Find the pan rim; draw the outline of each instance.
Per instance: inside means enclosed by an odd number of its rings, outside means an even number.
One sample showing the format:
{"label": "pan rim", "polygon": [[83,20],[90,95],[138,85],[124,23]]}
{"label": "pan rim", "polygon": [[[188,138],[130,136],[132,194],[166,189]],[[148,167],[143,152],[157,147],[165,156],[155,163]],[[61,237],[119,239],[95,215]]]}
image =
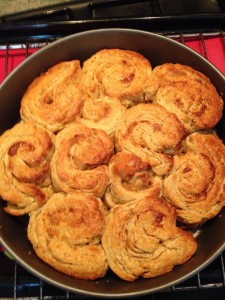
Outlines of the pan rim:
{"label": "pan rim", "polygon": [[[197,267],[187,274],[176,280],[170,282],[162,286],[157,287],[146,290],[136,292],[132,292],[109,294],[94,292],[84,291],[86,290],[71,287],[62,283],[56,282],[52,279],[47,277],[43,274],[36,270],[21,259],[15,251],[9,247],[6,241],[2,238],[1,233],[1,224],[0,227],[0,241],[3,246],[13,257],[18,263],[24,267],[31,273],[43,280],[53,285],[69,291],[74,293],[78,293],[94,297],[117,298],[130,297],[137,296],[141,296],[156,292],[161,290],[178,284],[187,279],[191,277],[204,268],[214,260],[225,248],[225,239],[217,249],[214,254]],[[142,30],[131,29],[121,28],[109,28],[107,29],[100,29],[90,30],[78,33],[73,34],[55,41],[41,49],[27,58],[16,68],[11,72],[3,82],[0,87],[0,92],[6,85],[10,83],[12,77],[16,76],[18,72],[22,69],[28,64],[31,64],[33,60],[47,52],[53,47],[55,47],[63,42],[69,41],[81,36],[87,36],[94,33],[105,33],[118,32],[139,34],[149,36],[153,36],[154,38],[165,39],[170,43],[180,47],[191,53],[197,57],[214,70],[221,79],[225,80],[224,76],[215,66],[193,50],[182,44],[169,38],[164,36],[160,36],[154,33]],[[144,280],[149,280],[147,279],[141,279]]]}

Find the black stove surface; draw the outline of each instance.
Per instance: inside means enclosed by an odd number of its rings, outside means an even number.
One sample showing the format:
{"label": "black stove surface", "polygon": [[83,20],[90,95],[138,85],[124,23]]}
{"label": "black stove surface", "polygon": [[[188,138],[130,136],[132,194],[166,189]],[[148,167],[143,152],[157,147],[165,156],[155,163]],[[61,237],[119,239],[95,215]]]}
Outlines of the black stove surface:
{"label": "black stove surface", "polygon": [[134,0],[94,0],[90,1],[84,0],[75,0],[73,1],[52,6],[16,14],[3,17],[0,19],[1,23],[24,21],[44,21],[79,20],[84,20],[108,18],[141,17],[177,16],[203,14],[221,14],[225,13],[225,0],[140,0],[142,1]]}

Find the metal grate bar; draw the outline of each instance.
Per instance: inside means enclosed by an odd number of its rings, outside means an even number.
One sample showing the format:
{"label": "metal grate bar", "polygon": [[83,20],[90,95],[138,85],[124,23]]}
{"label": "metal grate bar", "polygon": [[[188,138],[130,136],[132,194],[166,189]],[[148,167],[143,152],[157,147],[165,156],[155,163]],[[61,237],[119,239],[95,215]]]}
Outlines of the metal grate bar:
{"label": "metal grate bar", "polygon": [[26,49],[25,47],[26,51],[26,56],[25,54],[26,58],[27,58],[29,54],[29,42],[27,40],[26,45]]}
{"label": "metal grate bar", "polygon": [[6,44],[6,48],[5,61],[4,76],[5,79],[8,73],[8,66],[9,52],[9,46],[10,45]]}
{"label": "metal grate bar", "polygon": [[182,32],[180,35],[182,43],[183,44],[185,44],[185,40],[184,35]]}
{"label": "metal grate bar", "polygon": [[223,281],[223,287],[225,287],[225,268],[223,256],[221,253],[220,257],[221,263],[221,269]]}
{"label": "metal grate bar", "polygon": [[200,273],[197,273],[197,286],[199,289],[202,288],[201,282]]}
{"label": "metal grate bar", "polygon": [[223,32],[221,32],[222,39],[224,47],[225,47],[225,33]]}
{"label": "metal grate bar", "polygon": [[17,262],[15,262],[14,271],[14,284],[13,295],[13,299],[16,299],[17,297]]}
{"label": "metal grate bar", "polygon": [[44,281],[40,280],[40,284],[39,293],[39,299],[42,300],[43,298],[43,282]]}
{"label": "metal grate bar", "polygon": [[203,52],[205,58],[208,59],[208,56],[205,43],[203,34],[201,32],[200,34],[200,39],[202,44]]}

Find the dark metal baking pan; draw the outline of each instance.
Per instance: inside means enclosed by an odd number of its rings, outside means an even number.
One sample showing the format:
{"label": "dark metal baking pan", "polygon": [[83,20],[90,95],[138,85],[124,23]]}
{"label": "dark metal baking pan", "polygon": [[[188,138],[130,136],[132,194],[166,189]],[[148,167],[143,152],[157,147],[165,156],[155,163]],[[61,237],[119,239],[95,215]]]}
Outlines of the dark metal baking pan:
{"label": "dark metal baking pan", "polygon": [[[63,38],[45,47],[25,60],[6,78],[0,89],[0,133],[9,128],[19,121],[19,110],[21,98],[31,81],[41,73],[60,61],[65,60],[78,59],[83,61],[99,50],[105,48],[113,48],[130,49],[140,52],[151,61],[153,67],[168,62],[186,64],[202,72],[209,77],[221,95],[225,96],[225,78],[215,67],[198,54],[181,44],[165,37],[151,33],[136,30],[115,28],[88,31]],[[17,218],[6,214],[3,209],[5,203],[0,200],[0,242],[17,261],[29,271],[49,283],[71,292],[107,298],[118,298],[144,295],[164,289],[177,284],[198,272],[207,265],[221,253],[225,245],[225,235],[221,229],[225,227],[225,214],[224,210],[216,217],[197,231],[198,249],[193,258],[181,266],[175,267],[173,271],[165,275],[151,279],[140,279],[130,283],[123,281],[109,271],[105,278],[94,281],[81,280],[62,274],[40,260],[35,254],[26,236],[26,218]],[[225,118],[218,123],[216,130],[221,139],[225,142]]]}

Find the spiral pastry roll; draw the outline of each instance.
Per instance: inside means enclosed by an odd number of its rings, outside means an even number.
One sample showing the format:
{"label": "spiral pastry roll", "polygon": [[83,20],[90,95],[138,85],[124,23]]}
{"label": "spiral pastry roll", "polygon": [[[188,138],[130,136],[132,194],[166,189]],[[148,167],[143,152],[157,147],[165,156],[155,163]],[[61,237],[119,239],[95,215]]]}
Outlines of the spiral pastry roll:
{"label": "spiral pastry roll", "polygon": [[126,109],[117,98],[111,98],[107,96],[102,96],[98,98],[93,98],[87,99],[84,103],[81,115],[79,122],[93,128],[101,129],[105,131],[113,138],[118,121],[119,121]]}
{"label": "spiral pastry roll", "polygon": [[102,95],[119,98],[126,107],[144,101],[144,96],[143,91],[147,85],[152,68],[150,62],[140,54],[130,50],[114,49],[103,49],[96,53],[83,63],[83,84],[89,96],[96,98]]}
{"label": "spiral pastry roll", "polygon": [[100,243],[105,221],[106,209],[100,199],[89,195],[82,195],[55,193],[43,207],[31,213],[28,228],[28,237],[37,255],[45,262],[56,269],[68,275],[83,279],[89,279],[93,280],[104,276],[108,268],[108,265],[105,253]]}
{"label": "spiral pastry roll", "polygon": [[143,162],[147,162],[151,165],[153,172],[159,175],[164,175],[171,170],[173,163],[173,158],[172,156],[180,150],[182,141],[185,136],[185,131],[180,122],[174,114],[169,112],[164,108],[157,104],[139,104],[126,111],[123,116],[117,127],[115,135],[115,143],[118,151],[127,150],[141,158]]}
{"label": "spiral pastry roll", "polygon": [[72,123],[59,132],[56,137],[56,149],[51,162],[51,168],[52,178],[54,186],[57,191],[63,191],[69,193],[88,193],[97,196],[102,197],[108,183],[108,168],[106,165],[113,152],[113,144],[111,139],[104,130],[90,128],[82,124],[76,123]]}
{"label": "spiral pastry roll", "polygon": [[118,204],[123,204],[130,201],[135,200],[142,199],[147,196],[160,195],[162,183],[161,177],[154,175],[149,164],[142,162],[140,158],[129,152],[123,151],[118,153],[113,156],[109,163],[109,184],[105,193],[104,197],[106,203],[108,207],[112,207]]}
{"label": "spiral pastry roll", "polygon": [[154,68],[150,81],[150,88],[148,98],[161,105],[171,112],[175,113],[187,131],[190,132],[196,131],[202,129],[210,129],[214,127],[220,119],[222,115],[223,103],[222,99],[217,92],[215,88],[208,78],[203,74],[195,70],[188,66],[177,64],[165,64]]}
{"label": "spiral pastry roll", "polygon": [[54,148],[54,135],[41,127],[37,126],[33,121],[23,123],[19,123],[2,134],[0,138],[0,195],[7,203],[5,209],[7,213],[18,216],[28,213],[42,205],[48,200],[49,196],[53,193],[53,189],[50,174],[50,160],[53,154]]}
{"label": "spiral pastry roll", "polygon": [[196,226],[212,218],[218,214],[225,205],[225,147],[215,133],[202,134],[204,133],[193,133],[186,138],[184,145],[184,154],[179,155],[174,157],[174,166],[170,174],[167,175],[164,181],[163,188],[163,194],[169,203],[176,207],[178,220],[190,226]]}
{"label": "spiral pastry roll", "polygon": [[111,209],[107,218],[106,224],[102,238],[102,244],[106,254],[110,268],[122,279],[129,281],[133,281],[139,277],[148,278],[155,277],[169,272],[177,265],[184,263],[196,252],[197,244],[191,233],[187,232],[180,228],[176,227],[176,217],[174,208],[161,198],[153,197],[147,197],[139,201],[134,201],[121,205],[117,205]]}
{"label": "spiral pastry roll", "polygon": [[67,124],[75,120],[80,114],[83,103],[82,97],[82,93],[79,87],[79,83],[81,72],[80,62],[77,60],[69,61],[61,62],[55,65],[35,79],[29,86],[22,99],[20,112],[22,120],[32,120],[43,126],[52,132],[56,132],[62,129]]}

